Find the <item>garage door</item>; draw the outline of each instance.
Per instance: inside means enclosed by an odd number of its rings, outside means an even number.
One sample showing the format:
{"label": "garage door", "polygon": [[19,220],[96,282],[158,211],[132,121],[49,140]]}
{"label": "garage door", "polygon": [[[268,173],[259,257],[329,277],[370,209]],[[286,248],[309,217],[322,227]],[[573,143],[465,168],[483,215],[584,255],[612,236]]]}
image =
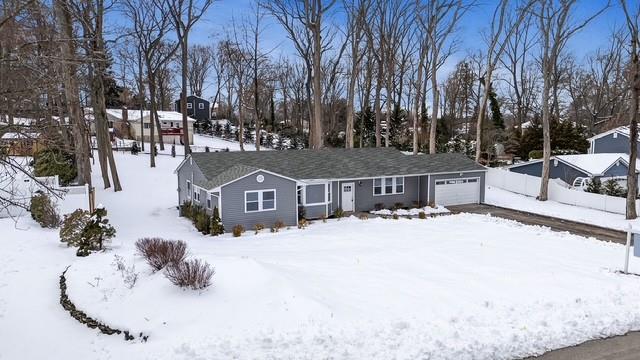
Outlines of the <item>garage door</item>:
{"label": "garage door", "polygon": [[480,183],[479,178],[463,178],[461,179],[435,180],[435,200],[436,204],[445,205],[455,205],[479,203],[480,195]]}

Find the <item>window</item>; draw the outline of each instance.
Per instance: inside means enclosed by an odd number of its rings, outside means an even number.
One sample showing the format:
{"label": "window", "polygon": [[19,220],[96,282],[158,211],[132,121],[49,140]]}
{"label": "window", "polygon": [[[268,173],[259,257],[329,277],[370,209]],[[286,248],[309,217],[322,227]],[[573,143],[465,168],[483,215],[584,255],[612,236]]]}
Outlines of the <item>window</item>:
{"label": "window", "polygon": [[207,198],[207,208],[210,209],[211,209],[211,195],[208,195]]}
{"label": "window", "polygon": [[150,123],[144,123],[144,127],[145,129],[149,129],[150,127]]}
{"label": "window", "polygon": [[191,183],[188,179],[186,182],[186,192],[188,197],[190,197],[191,193]]}
{"label": "window", "polygon": [[187,109],[192,109],[193,108],[193,104],[189,102],[187,104]]}
{"label": "window", "polygon": [[196,202],[200,202],[200,193],[199,189],[194,187],[193,196],[193,197]]}
{"label": "window", "polygon": [[204,103],[199,103],[198,106],[199,109],[204,109]]}
{"label": "window", "polygon": [[276,210],[276,191],[272,189],[270,190],[248,191],[245,192],[245,212],[254,212]]}
{"label": "window", "polygon": [[404,193],[404,177],[387,177],[385,178],[375,178],[373,181],[373,195],[383,195],[400,194]]}

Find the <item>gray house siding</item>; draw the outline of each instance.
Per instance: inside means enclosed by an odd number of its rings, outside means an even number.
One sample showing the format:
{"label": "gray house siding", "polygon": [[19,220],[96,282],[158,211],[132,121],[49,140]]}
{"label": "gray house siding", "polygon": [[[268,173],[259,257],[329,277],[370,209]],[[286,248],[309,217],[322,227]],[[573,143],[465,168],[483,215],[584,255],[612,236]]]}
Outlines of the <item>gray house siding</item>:
{"label": "gray house siding", "polygon": [[308,219],[318,219],[322,217],[322,216],[326,216],[326,209],[327,209],[326,205],[315,205],[313,206],[305,206],[305,218]]}
{"label": "gray house siding", "polygon": [[618,164],[613,166],[606,171],[603,175],[606,177],[616,177],[625,176],[625,178],[628,174],[628,166],[621,162]]}
{"label": "gray house siding", "polygon": [[[204,121],[210,120],[210,102],[204,99],[191,95],[187,97],[187,103],[192,103],[192,108],[187,110],[187,115],[197,120]],[[180,100],[175,100],[174,105],[175,111],[181,112],[180,105]],[[203,109],[201,109],[199,104],[203,104]]]}
{"label": "gray house siding", "polygon": [[319,184],[317,185],[307,185],[305,193],[306,199],[305,203],[310,204],[319,203],[323,203],[325,200],[325,184]]}
{"label": "gray house siding", "polygon": [[428,205],[429,201],[429,176],[427,175],[422,175],[424,176],[420,176],[419,183],[420,187],[419,192],[419,199],[423,206],[424,206]]}
{"label": "gray house siding", "polygon": [[[571,185],[577,177],[589,177],[588,173],[576,169],[560,161],[557,161],[557,166],[552,158],[550,165],[550,178],[563,180],[566,183]],[[510,168],[509,170],[515,172],[532,176],[541,177],[542,173],[542,162],[540,161],[534,163]]]}
{"label": "gray house siding", "polygon": [[[277,220],[281,220],[287,225],[297,225],[297,194],[296,183],[291,180],[265,172],[261,171],[240,179],[222,187],[221,192],[221,206],[222,212],[221,216],[223,224],[226,230],[230,231],[235,225],[239,224],[245,227],[245,229],[251,229],[257,224],[262,224],[270,228]],[[266,190],[269,189],[276,189],[276,210],[245,213],[245,191],[260,190]],[[258,175],[264,175],[264,182],[258,183],[256,179]]]}
{"label": "gray house siding", "polygon": [[428,193],[429,191],[429,201],[436,201],[435,196],[435,181],[438,180],[450,179],[469,178],[476,178],[476,177],[480,179],[480,197],[479,202],[484,204],[485,196],[485,177],[486,173],[483,171],[477,171],[479,172],[450,173],[446,174],[430,175],[429,180]]}
{"label": "gray house siding", "polygon": [[382,204],[382,208],[391,208],[397,203],[401,203],[407,207],[413,206],[413,203],[419,200],[419,190],[418,186],[419,180],[418,176],[404,177],[404,194],[377,195],[373,196],[373,179],[351,180],[346,180],[340,181],[337,191],[334,195],[334,201],[337,200],[336,208],[341,206],[341,185],[345,183],[355,183],[355,212],[367,212],[375,209],[375,204]]}
{"label": "gray house siding", "polygon": [[191,192],[193,192],[193,184],[203,184],[206,180],[200,169],[196,165],[192,163],[191,159],[186,159],[184,164],[182,166],[178,171],[178,204],[183,204],[186,200],[192,200],[193,194],[187,194],[187,179],[191,182],[192,185]]}
{"label": "gray house siding", "polygon": [[[623,153],[628,154],[630,149],[629,137],[618,133],[614,139],[614,134],[609,134],[600,138],[593,140],[592,144],[592,148],[590,149],[592,153]],[[638,145],[639,152],[640,150],[640,142]]]}

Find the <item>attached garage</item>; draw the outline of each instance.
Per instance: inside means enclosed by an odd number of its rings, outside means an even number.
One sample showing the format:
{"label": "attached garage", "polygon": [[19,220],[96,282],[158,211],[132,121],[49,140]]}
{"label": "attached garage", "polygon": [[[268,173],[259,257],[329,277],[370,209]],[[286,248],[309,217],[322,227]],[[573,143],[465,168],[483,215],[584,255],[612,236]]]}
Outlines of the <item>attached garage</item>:
{"label": "attached garage", "polygon": [[471,177],[467,178],[443,179],[435,180],[435,203],[442,205],[455,205],[480,203],[481,187],[481,182],[479,177]]}

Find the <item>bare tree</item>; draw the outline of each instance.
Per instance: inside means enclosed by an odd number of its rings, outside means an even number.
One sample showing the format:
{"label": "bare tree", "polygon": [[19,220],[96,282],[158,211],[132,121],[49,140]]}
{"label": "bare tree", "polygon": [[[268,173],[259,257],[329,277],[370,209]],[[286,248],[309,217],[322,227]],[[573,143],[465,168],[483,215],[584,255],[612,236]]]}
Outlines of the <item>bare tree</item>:
{"label": "bare tree", "polygon": [[545,202],[548,198],[548,186],[549,180],[551,148],[550,129],[551,113],[550,94],[557,82],[558,61],[569,39],[600,14],[605,11],[609,4],[605,6],[594,14],[574,24],[571,18],[576,4],[576,0],[566,0],[559,3],[553,0],[538,0],[536,15],[538,19],[538,28],[541,38],[540,44],[541,48],[541,61],[543,82],[542,97],[543,153],[543,165],[540,192],[538,199]]}
{"label": "bare tree", "polygon": [[[488,45],[486,67],[485,75],[480,79],[484,86],[484,91],[478,112],[476,135],[476,154],[475,158],[476,162],[480,162],[482,151],[483,129],[489,96],[492,89],[492,76],[509,42],[510,37],[519,29],[520,24],[529,12],[529,8],[534,3],[531,0],[519,9],[509,8],[512,2],[508,0],[500,0],[494,10],[490,26],[490,30],[486,40]],[[509,17],[511,11],[516,12],[517,16]]]}
{"label": "bare tree", "polygon": [[195,45],[190,47],[188,59],[188,80],[190,92],[201,98],[207,78],[212,69],[216,66],[216,55],[214,50],[211,46]]}
{"label": "bare tree", "polygon": [[[637,157],[638,131],[638,116],[640,109],[640,36],[639,32],[640,26],[640,4],[635,3],[636,7],[631,9],[626,0],[620,0],[625,15],[627,27],[629,32],[631,63],[631,67],[629,71],[629,84],[631,95],[629,110],[630,148],[627,181],[626,219],[633,219],[637,218],[636,205],[636,200],[638,192],[636,166]],[[635,2],[631,1],[631,5]]]}
{"label": "bare tree", "polygon": [[184,151],[184,156],[186,157],[190,154],[188,127],[188,121],[186,100],[187,96],[188,68],[188,41],[190,33],[194,25],[200,20],[214,0],[164,0],[169,2],[169,13],[171,17],[181,51],[181,73],[182,81],[181,86],[180,107],[182,114],[182,120]]}

